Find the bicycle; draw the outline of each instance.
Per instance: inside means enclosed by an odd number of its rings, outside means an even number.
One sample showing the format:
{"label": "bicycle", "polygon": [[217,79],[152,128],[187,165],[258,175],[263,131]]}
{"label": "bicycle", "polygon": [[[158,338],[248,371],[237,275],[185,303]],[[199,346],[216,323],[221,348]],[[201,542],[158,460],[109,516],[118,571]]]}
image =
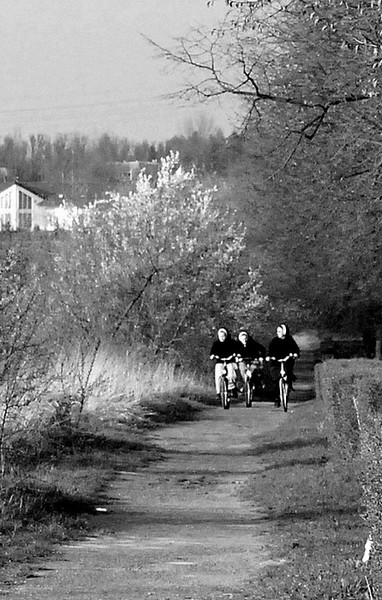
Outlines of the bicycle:
{"label": "bicycle", "polygon": [[242,358],[241,360],[245,363],[246,367],[244,377],[244,394],[246,407],[249,408],[251,407],[254,399],[255,394],[263,387],[261,381],[262,376],[260,371],[261,371],[263,367],[262,360],[255,358]]}
{"label": "bicycle", "polygon": [[228,410],[230,407],[230,401],[228,391],[228,372],[227,365],[230,363],[235,362],[235,356],[231,355],[230,357],[225,358],[221,358],[216,356],[214,357],[220,361],[223,366],[219,378],[218,382],[218,386],[220,397],[221,402],[223,409]]}
{"label": "bicycle", "polygon": [[290,385],[288,379],[288,375],[285,369],[285,363],[289,360],[293,358],[297,358],[297,354],[291,354],[282,359],[276,359],[274,356],[269,359],[280,363],[279,384],[279,399],[280,403],[285,413],[288,409],[288,404],[290,389]]}

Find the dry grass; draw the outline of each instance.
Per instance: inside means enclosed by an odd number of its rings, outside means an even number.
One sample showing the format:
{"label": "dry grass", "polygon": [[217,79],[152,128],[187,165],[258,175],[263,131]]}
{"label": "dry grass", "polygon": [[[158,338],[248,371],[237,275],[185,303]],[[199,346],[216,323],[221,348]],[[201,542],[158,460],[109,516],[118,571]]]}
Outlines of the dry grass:
{"label": "dry grass", "polygon": [[122,463],[126,469],[135,470],[158,458],[158,449],[145,440],[145,428],[156,423],[192,419],[201,408],[194,398],[205,393],[205,387],[191,374],[164,360],[155,361],[141,352],[124,352],[116,348],[101,348],[96,360],[89,387],[90,392],[79,427],[74,427],[65,409],[74,407],[59,399],[74,397],[76,392],[74,371],[67,362],[67,370],[62,373],[66,396],[54,389],[44,399],[32,403],[15,424],[19,429],[9,453],[8,473],[0,482],[0,583],[14,580],[24,575],[29,567],[24,565],[34,558],[48,555],[55,544],[89,532],[88,515],[93,513],[101,491]]}
{"label": "dry grass", "polygon": [[[110,418],[114,416],[119,420],[132,418],[141,413],[143,404],[148,400],[155,398],[164,398],[168,395],[192,396],[204,393],[206,385],[194,373],[190,373],[180,367],[173,361],[157,358],[147,353],[145,349],[128,349],[118,346],[102,345],[96,356],[89,380],[88,393],[88,398],[85,405],[86,411],[97,414],[102,418]],[[75,397],[78,389],[78,358],[75,354],[66,363],[62,384],[67,396]],[[91,357],[87,357],[85,370],[89,369]]]}

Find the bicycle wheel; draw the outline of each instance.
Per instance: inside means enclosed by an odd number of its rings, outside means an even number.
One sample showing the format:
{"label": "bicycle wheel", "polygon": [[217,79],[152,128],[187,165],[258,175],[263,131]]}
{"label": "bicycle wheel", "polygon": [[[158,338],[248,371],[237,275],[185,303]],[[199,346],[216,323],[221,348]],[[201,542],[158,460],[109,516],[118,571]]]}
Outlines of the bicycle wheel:
{"label": "bicycle wheel", "polygon": [[287,412],[288,408],[288,404],[289,386],[287,382],[284,379],[280,379],[280,399],[284,412]]}
{"label": "bicycle wheel", "polygon": [[262,396],[263,391],[264,387],[262,378],[259,375],[254,378],[254,381],[252,387],[252,399],[254,400],[255,397],[259,397]]}
{"label": "bicycle wheel", "polygon": [[228,388],[228,384],[226,379],[223,375],[219,380],[219,384],[220,396],[223,409],[229,409]]}
{"label": "bicycle wheel", "polygon": [[252,406],[253,394],[253,389],[251,383],[249,379],[246,379],[245,382],[245,389],[244,387],[245,399],[246,407],[249,408]]}

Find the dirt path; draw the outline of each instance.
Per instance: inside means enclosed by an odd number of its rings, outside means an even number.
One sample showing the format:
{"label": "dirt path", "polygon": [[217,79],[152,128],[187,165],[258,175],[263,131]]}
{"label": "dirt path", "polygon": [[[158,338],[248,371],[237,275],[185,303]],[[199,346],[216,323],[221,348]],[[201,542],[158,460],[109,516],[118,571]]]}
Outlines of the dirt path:
{"label": "dirt path", "polygon": [[[163,449],[163,459],[136,473],[121,471],[104,499],[108,512],[94,517],[103,531],[97,536],[61,548],[56,558],[36,567],[35,576],[24,583],[7,591],[6,598],[29,600],[180,600],[241,600],[252,597],[250,582],[264,565],[278,558],[270,556],[266,522],[261,508],[240,499],[240,489],[249,477],[262,469],[251,451],[261,433],[276,430],[287,416],[267,402],[257,403],[249,410],[241,402],[233,405],[229,411],[211,407],[204,412],[199,421],[176,425],[157,430],[151,435],[152,441]],[[299,388],[295,393],[295,400],[304,400],[311,391],[312,371],[305,365]]]}
{"label": "dirt path", "polygon": [[247,598],[247,582],[269,558],[266,549],[266,526],[263,522],[261,508],[242,502],[237,492],[249,476],[260,469],[250,450],[258,433],[275,429],[286,417],[267,403],[259,403],[248,409],[239,403],[226,412],[219,408],[207,409],[200,421],[168,427],[153,433],[154,441],[164,449],[162,460],[137,473],[121,472],[109,491],[108,506],[109,513],[96,517],[104,531],[101,535],[62,548],[58,558],[42,564],[25,584],[9,590],[7,597],[42,600],[96,599],[131,600],[200,599]]}

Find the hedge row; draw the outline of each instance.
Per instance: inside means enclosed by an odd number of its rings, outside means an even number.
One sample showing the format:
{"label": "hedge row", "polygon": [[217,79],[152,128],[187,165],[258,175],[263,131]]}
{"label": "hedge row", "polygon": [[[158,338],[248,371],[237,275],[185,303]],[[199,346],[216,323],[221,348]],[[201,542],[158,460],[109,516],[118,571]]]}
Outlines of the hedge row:
{"label": "hedge row", "polygon": [[366,521],[371,535],[372,543],[370,558],[367,564],[370,579],[376,598],[382,598],[382,363],[365,359],[355,359],[351,360],[329,360],[316,366],[316,385],[317,395],[324,404],[326,417],[325,424],[333,460],[352,462],[354,477],[360,480],[363,490],[363,517]]}

